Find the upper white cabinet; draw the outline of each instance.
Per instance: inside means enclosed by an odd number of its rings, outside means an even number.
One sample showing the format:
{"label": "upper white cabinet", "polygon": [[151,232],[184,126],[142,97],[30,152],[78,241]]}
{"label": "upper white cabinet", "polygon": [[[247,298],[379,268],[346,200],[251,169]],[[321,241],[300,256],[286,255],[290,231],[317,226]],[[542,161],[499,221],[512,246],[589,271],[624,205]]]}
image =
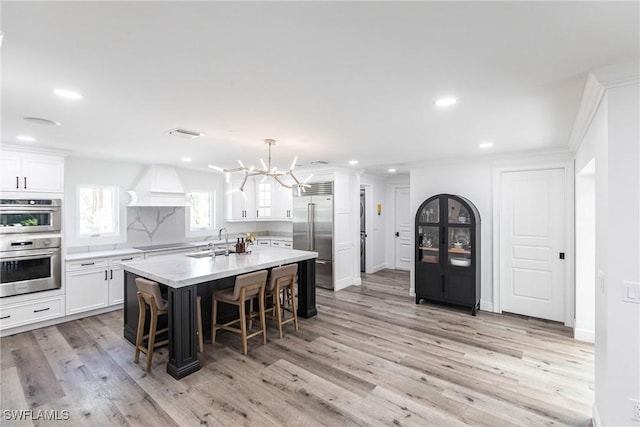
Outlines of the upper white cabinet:
{"label": "upper white cabinet", "polygon": [[247,178],[244,188],[244,192],[236,191],[231,191],[238,189],[242,181],[242,177],[233,180],[225,186],[225,199],[224,212],[226,221],[257,221],[290,220],[292,217],[292,203],[291,190],[284,188],[279,189],[280,185],[269,178],[263,182],[261,176]]}
{"label": "upper white cabinet", "polygon": [[62,192],[64,191],[64,158],[59,156],[12,151],[3,150],[0,154],[0,187],[1,191]]}

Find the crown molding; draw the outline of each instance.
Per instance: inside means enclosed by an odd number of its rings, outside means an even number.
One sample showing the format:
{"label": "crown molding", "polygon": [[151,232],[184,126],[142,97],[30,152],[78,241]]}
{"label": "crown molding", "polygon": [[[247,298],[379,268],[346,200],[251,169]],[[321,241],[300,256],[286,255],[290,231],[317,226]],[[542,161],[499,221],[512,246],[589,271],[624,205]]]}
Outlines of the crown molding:
{"label": "crown molding", "polygon": [[618,64],[594,70],[588,74],[580,105],[569,140],[569,149],[575,153],[579,148],[586,133],[587,132],[607,90],[609,89],[632,85],[636,85],[640,83],[640,62],[635,61],[622,64]]}

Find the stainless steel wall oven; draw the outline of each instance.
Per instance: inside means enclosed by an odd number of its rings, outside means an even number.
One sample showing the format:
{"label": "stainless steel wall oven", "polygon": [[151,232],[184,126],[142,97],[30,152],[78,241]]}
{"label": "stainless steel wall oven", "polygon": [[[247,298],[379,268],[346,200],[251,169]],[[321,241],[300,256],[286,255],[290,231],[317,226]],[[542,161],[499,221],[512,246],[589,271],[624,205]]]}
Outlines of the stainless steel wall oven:
{"label": "stainless steel wall oven", "polygon": [[61,239],[59,235],[39,234],[17,234],[13,235],[0,235],[0,297],[5,297],[34,292],[56,289],[61,287]]}
{"label": "stainless steel wall oven", "polygon": [[27,233],[40,233],[44,232],[55,233],[60,233],[62,220],[61,215],[61,199],[0,199],[0,234]]}

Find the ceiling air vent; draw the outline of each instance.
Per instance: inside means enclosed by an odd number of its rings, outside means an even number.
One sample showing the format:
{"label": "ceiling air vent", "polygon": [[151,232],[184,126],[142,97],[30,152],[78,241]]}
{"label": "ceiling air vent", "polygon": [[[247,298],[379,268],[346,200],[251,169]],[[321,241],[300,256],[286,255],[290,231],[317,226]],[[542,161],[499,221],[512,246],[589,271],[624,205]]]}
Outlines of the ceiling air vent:
{"label": "ceiling air vent", "polygon": [[194,138],[199,137],[203,135],[203,133],[186,129],[180,128],[176,128],[171,130],[167,131],[171,135],[184,138]]}
{"label": "ceiling air vent", "polygon": [[328,165],[329,163],[328,161],[324,160],[320,160],[316,161],[313,161],[309,164],[314,165]]}

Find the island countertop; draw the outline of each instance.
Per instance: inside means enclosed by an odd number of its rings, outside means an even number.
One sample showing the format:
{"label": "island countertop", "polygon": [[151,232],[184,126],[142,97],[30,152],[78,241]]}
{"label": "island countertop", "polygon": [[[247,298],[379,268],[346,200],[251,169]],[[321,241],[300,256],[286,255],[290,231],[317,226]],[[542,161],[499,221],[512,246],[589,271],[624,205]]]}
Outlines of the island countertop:
{"label": "island countertop", "polygon": [[319,253],[299,250],[272,248],[252,248],[252,253],[223,255],[212,257],[195,258],[180,254],[170,256],[123,262],[122,266],[124,270],[149,279],[176,289],[183,287],[247,273],[266,268],[317,258]]}

